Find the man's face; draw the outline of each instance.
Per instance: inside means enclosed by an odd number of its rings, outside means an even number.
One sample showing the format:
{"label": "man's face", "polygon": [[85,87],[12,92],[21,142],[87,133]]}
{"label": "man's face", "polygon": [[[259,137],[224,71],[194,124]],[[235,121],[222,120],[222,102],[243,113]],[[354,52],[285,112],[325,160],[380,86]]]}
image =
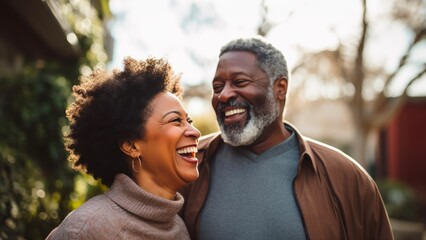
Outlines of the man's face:
{"label": "man's face", "polygon": [[258,67],[256,56],[250,52],[240,51],[226,52],[220,57],[215,76],[213,80],[213,92],[212,102],[222,134],[224,141],[234,146],[248,145],[256,141],[262,133],[265,127],[269,126],[279,115],[279,108],[274,96],[270,82],[266,73]]}

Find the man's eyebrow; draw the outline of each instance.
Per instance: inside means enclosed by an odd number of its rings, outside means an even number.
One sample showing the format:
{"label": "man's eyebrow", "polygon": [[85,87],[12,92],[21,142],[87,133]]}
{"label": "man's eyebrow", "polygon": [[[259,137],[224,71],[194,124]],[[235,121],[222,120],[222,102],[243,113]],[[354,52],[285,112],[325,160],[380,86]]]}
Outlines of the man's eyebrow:
{"label": "man's eyebrow", "polygon": [[[245,72],[241,71],[237,72],[234,72],[230,74],[231,76],[231,78],[233,78],[239,75],[243,75],[249,77],[251,77],[251,75]],[[212,80],[214,81],[222,78],[219,77],[216,77]]]}

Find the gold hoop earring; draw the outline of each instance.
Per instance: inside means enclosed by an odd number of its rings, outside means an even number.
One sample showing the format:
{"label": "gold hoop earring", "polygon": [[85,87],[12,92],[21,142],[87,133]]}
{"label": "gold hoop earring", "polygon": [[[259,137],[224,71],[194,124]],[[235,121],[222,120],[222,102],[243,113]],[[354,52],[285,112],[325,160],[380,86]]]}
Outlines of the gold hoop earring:
{"label": "gold hoop earring", "polygon": [[[136,157],[138,158],[134,158],[132,161],[132,168],[134,172],[138,173],[140,171],[141,165],[141,161],[140,157]],[[138,160],[139,166],[138,170],[136,170],[135,165],[135,161]]]}

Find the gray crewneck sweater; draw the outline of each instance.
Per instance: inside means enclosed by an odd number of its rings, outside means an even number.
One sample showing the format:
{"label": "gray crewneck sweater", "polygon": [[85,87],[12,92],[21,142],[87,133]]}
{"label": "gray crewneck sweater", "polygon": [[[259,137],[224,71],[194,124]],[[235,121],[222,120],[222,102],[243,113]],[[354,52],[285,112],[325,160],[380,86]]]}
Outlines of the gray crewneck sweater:
{"label": "gray crewneck sweater", "polygon": [[68,215],[61,224],[50,233],[47,239],[156,239],[189,239],[189,235],[185,226],[182,220],[177,214],[183,205],[184,199],[178,192],[174,201],[165,199],[150,193],[142,189],[132,180],[127,176],[123,174],[118,174],[115,178],[114,183],[108,191],[89,200],[80,207]]}

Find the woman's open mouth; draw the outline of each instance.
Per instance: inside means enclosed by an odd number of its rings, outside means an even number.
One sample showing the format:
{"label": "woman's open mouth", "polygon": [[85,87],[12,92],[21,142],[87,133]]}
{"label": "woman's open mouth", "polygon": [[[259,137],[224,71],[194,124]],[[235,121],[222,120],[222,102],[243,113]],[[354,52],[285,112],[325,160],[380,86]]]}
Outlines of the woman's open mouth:
{"label": "woman's open mouth", "polygon": [[184,159],[189,162],[193,162],[197,163],[198,161],[197,157],[196,159],[196,154],[198,151],[197,147],[195,146],[188,146],[190,147],[185,147],[177,150],[177,153]]}

